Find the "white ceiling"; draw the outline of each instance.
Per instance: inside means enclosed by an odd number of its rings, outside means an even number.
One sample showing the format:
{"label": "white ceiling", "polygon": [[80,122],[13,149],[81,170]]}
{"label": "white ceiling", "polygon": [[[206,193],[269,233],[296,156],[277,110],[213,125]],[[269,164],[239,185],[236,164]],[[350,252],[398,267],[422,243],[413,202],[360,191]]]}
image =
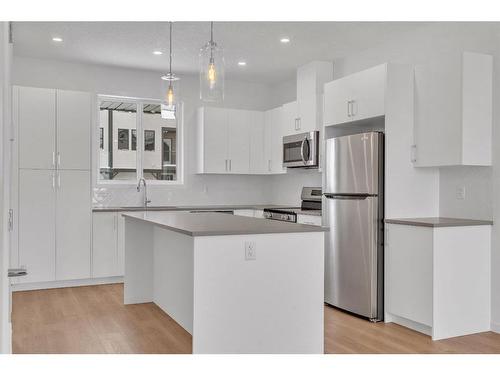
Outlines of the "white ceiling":
{"label": "white ceiling", "polygon": [[[402,33],[422,27],[425,23],[379,22],[220,22],[214,24],[214,40],[224,48],[227,79],[247,81],[276,83],[292,78],[298,66],[316,59],[332,60],[374,46]],[[168,66],[168,22],[14,22],[14,54],[19,56],[43,58],[152,70],[164,72]],[[175,22],[173,26],[173,71],[179,74],[197,73],[198,69],[198,55],[200,47],[209,40],[209,22]],[[281,44],[279,39],[286,36],[292,40],[289,44]],[[61,37],[65,40],[61,44],[52,41],[55,36]],[[152,55],[153,50],[160,50],[165,53],[160,56]],[[241,68],[237,63],[241,60],[247,61],[247,66]]]}

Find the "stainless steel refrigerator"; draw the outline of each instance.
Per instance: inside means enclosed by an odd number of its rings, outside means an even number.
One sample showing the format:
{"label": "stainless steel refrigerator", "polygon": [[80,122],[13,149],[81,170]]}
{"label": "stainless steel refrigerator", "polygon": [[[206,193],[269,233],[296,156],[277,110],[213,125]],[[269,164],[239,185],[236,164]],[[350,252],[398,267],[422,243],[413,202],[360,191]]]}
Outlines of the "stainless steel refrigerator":
{"label": "stainless steel refrigerator", "polygon": [[326,238],[325,273],[325,302],[331,305],[368,318],[373,321],[383,320],[383,269],[384,169],[384,134],[377,132],[364,133],[328,139],[326,143],[326,169],[324,193],[324,207],[326,223],[330,228]]}

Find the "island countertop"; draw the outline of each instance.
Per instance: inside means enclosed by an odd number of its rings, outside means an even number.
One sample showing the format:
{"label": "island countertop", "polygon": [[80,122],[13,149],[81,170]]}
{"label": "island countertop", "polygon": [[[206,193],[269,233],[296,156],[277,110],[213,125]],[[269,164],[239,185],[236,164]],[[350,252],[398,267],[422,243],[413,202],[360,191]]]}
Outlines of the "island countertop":
{"label": "island countertop", "polygon": [[194,213],[183,211],[171,211],[167,212],[151,211],[146,212],[140,212],[126,213],[122,214],[125,218],[145,222],[177,232],[191,236],[209,236],[232,235],[264,234],[275,233],[293,233],[316,232],[324,232],[329,229],[318,226],[293,223],[239,216],[235,216],[223,213],[209,212],[200,212]]}
{"label": "island countertop", "polygon": [[422,218],[404,218],[386,219],[384,223],[393,224],[429,227],[435,228],[444,227],[476,226],[479,225],[492,225],[494,221],[488,220],[482,220],[459,218],[437,217],[426,217]]}

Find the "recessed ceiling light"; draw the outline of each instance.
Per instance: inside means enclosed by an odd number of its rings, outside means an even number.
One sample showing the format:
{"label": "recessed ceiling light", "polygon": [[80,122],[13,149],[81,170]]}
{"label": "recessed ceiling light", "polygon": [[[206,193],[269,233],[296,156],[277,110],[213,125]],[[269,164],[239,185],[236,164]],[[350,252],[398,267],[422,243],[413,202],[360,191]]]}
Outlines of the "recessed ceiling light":
{"label": "recessed ceiling light", "polygon": [[240,66],[246,66],[247,63],[244,61],[239,61],[238,64]]}
{"label": "recessed ceiling light", "polygon": [[164,53],[162,51],[156,50],[152,52],[154,53],[152,54],[157,55],[161,55]]}
{"label": "recessed ceiling light", "polygon": [[53,36],[52,41],[57,42],[61,42],[64,40],[60,37],[54,37]]}
{"label": "recessed ceiling light", "polygon": [[280,42],[285,44],[290,42],[290,39],[288,37],[284,37],[280,39]]}

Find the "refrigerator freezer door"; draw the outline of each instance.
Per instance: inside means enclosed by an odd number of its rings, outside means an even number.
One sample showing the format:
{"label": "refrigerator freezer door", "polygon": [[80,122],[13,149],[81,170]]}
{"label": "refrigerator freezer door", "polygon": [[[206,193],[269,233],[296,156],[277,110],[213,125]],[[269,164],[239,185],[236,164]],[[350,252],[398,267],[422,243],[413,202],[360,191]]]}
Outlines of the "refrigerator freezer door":
{"label": "refrigerator freezer door", "polygon": [[344,196],[325,198],[327,219],[330,229],[326,239],[325,270],[325,301],[332,305],[375,320],[377,316],[377,294],[378,290],[377,273],[377,241],[377,212],[378,198],[371,196],[348,197]]}
{"label": "refrigerator freezer door", "polygon": [[326,184],[324,192],[329,193],[372,194],[378,194],[379,154],[379,149],[382,149],[381,144],[382,134],[374,132],[365,133],[328,139],[326,143]]}

